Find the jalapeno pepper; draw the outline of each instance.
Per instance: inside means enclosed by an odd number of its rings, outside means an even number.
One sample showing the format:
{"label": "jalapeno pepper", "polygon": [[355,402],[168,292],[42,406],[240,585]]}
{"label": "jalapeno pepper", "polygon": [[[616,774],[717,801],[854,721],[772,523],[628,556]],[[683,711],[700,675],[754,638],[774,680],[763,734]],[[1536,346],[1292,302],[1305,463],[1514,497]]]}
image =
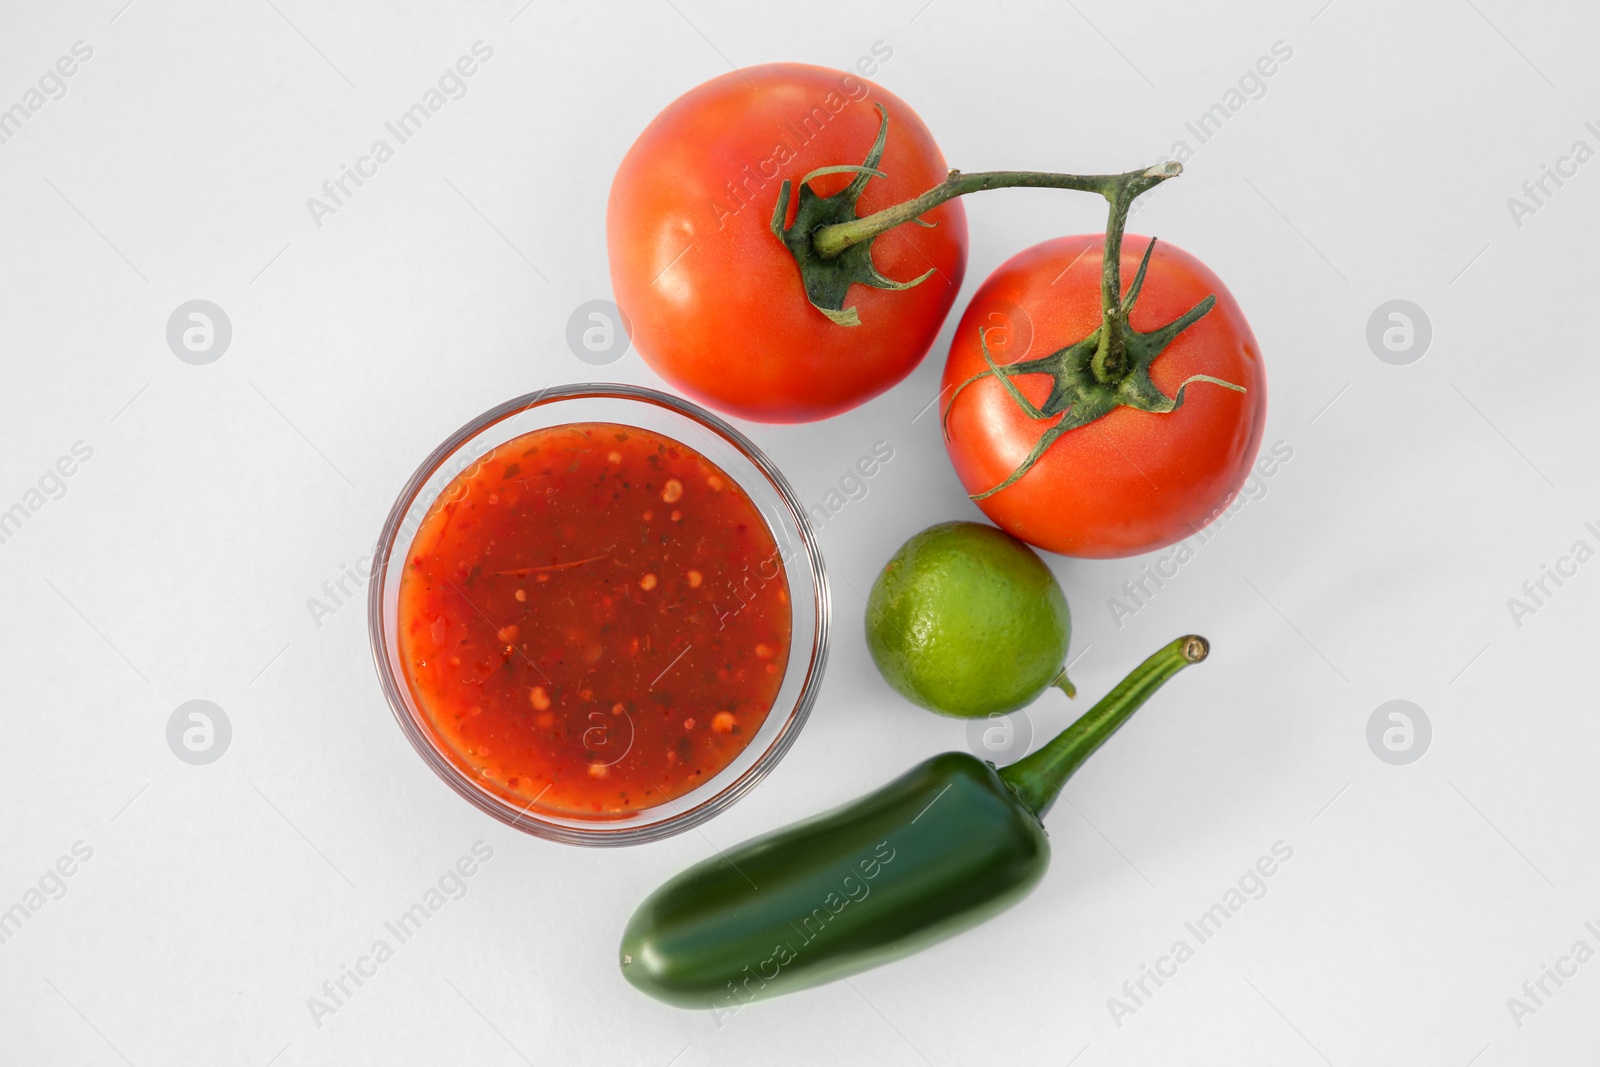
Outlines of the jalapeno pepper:
{"label": "jalapeno pepper", "polygon": [[1041,821],[1070,775],[1170,677],[1208,654],[1206,639],[1187,635],[1147,659],[1095,706],[1040,750],[1002,769],[965,753],[947,752],[925,760],[897,779],[852,803],[742,844],[683,871],[642,902],[627,926],[619,951],[623,974],[635,987],[671,1005],[725,1012],[758,999],[817,985],[902,957],[971,927],[1022,899],[1044,875],[1051,853]]}

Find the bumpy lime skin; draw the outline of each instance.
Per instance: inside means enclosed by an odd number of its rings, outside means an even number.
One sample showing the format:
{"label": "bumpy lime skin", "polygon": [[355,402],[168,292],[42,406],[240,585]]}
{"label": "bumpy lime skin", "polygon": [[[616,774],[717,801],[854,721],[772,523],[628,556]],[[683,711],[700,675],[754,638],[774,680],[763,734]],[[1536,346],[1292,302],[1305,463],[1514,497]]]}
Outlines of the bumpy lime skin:
{"label": "bumpy lime skin", "polygon": [[1048,567],[1030,547],[993,526],[970,522],[950,522],[929,527],[906,542],[888,562],[871,589],[866,619],[867,644],[878,669],[893,688],[919,706],[947,715],[972,718],[1014,711],[1032,702],[1061,675],[1070,639],[1070,616],[1065,596]]}

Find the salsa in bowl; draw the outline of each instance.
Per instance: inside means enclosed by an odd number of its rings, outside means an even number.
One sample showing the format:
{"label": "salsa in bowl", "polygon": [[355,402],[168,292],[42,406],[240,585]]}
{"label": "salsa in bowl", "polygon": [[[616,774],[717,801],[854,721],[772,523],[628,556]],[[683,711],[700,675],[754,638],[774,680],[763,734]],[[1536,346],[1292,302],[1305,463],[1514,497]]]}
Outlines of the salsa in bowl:
{"label": "salsa in bowl", "polygon": [[666,836],[713,816],[758,782],[786,751],[809,712],[825,662],[829,603],[822,563],[804,512],[781,473],[739,432],[693,404],[657,391],[622,385],[557,387],[508,402],[475,419],[435,450],[407,484],[386,521],[369,588],[369,625],[378,674],[394,713],[415,748],[446,783],[482,810],[527,832],[570,843],[624,844]]}

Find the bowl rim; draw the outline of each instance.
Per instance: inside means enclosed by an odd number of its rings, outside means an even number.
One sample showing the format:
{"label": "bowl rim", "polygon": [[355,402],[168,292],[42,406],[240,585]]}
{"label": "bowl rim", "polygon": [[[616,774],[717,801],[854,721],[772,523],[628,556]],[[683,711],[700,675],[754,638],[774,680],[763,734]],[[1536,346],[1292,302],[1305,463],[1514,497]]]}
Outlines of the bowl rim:
{"label": "bowl rim", "polygon": [[[523,832],[562,843],[595,846],[622,846],[663,839],[700,825],[735,803],[759,783],[789,751],[810,715],[820,689],[827,657],[832,605],[823,558],[805,508],[784,475],[749,438],[720,417],[694,403],[659,390],[622,383],[602,382],[554,385],[507,400],[470,419],[435,447],[406,481],[385,519],[369,571],[367,616],[370,652],[388,705],[413,748],[448,786],[483,812]],[[415,719],[408,700],[409,685],[390,668],[388,645],[394,636],[386,620],[385,595],[389,566],[402,527],[425,483],[467,444],[495,425],[524,412],[573,399],[613,399],[644,403],[665,409],[692,420],[731,444],[767,478],[793,521],[801,548],[790,557],[803,555],[812,576],[815,619],[807,672],[787,719],[769,745],[738,777],[702,799],[693,800],[710,782],[659,807],[690,801],[691,806],[646,825],[609,829],[599,822],[591,829],[549,822],[529,813],[531,805],[519,810],[480,787],[444,756]]]}

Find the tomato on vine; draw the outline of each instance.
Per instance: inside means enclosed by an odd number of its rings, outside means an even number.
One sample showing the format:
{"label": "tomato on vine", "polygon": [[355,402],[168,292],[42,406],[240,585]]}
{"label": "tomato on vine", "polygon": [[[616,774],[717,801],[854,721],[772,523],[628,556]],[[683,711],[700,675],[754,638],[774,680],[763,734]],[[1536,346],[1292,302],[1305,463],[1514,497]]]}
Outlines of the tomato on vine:
{"label": "tomato on vine", "polygon": [[1021,171],[965,174],[949,170],[932,135],[914,111],[895,95],[851,74],[801,64],[774,64],[730,72],[692,89],[663,110],[637,138],[615,174],[608,204],[607,237],[614,296],[631,323],[632,340],[646,362],[672,385],[711,406],[745,418],[774,422],[811,421],[843,412],[886,390],[909,374],[928,351],[963,281],[968,244],[964,210],[954,198],[985,189],[1026,186],[1098,191],[1103,178]]}
{"label": "tomato on vine", "polygon": [[[947,167],[927,127],[901,99],[852,75],[814,66],[778,64],[731,72],[691,90],[662,111],[636,140],[615,175],[608,205],[607,234],[614,298],[630,320],[633,343],[647,363],[669,383],[699,401],[739,417],[772,422],[810,421],[842,412],[896,384],[916,366],[931,345],[960,288],[967,254],[966,219],[958,202],[927,213],[931,227],[908,227],[857,255],[883,279],[858,286],[850,307],[860,325],[846,326],[809,303],[793,257],[771,230],[781,191],[801,185],[800,197],[787,196],[787,216],[822,195],[868,206],[902,201],[943,180]],[[847,164],[872,166],[881,178],[858,171],[831,169]],[[926,275],[927,281],[901,292],[892,287]],[[886,124],[894,136],[879,139]]]}
{"label": "tomato on vine", "polygon": [[[1103,192],[1112,205],[1106,234],[1060,238],[1035,245],[1004,263],[984,282],[961,318],[945,368],[941,392],[946,446],[963,486],[991,520],[1014,536],[1050,551],[1080,557],[1121,557],[1158,549],[1196,533],[1225,509],[1250,472],[1265,426],[1266,384],[1260,349],[1238,303],[1204,263],[1173,245],[1135,237],[1123,248],[1127,208],[1136,195],[1182,170],[1173,164],[1106,178]],[[1130,270],[1134,277],[1125,292],[1120,279]]]}

